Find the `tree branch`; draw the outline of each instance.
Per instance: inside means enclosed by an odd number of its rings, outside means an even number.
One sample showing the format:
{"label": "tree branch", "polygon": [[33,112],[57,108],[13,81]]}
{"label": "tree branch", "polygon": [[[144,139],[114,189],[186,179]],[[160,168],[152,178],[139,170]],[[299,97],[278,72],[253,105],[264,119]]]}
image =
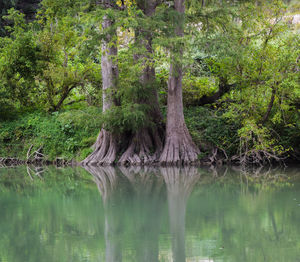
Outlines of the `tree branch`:
{"label": "tree branch", "polygon": [[264,125],[268,119],[270,115],[274,102],[276,93],[276,89],[273,85],[272,87],[272,92],[271,99],[268,106],[267,110],[263,118],[261,123]]}

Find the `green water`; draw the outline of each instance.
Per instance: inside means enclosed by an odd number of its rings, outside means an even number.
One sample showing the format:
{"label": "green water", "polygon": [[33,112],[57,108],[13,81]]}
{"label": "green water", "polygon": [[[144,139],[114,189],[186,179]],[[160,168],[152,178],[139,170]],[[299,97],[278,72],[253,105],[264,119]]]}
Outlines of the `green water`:
{"label": "green water", "polygon": [[222,261],[252,262],[267,261],[300,262],[300,170],[296,168],[283,170],[257,170],[256,173],[229,169],[210,170],[190,168],[182,169],[171,168],[153,169],[125,168],[121,169],[107,168],[91,168],[87,170],[80,168],[57,169],[48,167],[39,169],[22,167],[18,168],[0,168],[0,262],[27,262],[104,261],[108,262],[131,261],[143,262],[168,261],[180,262],[184,261],[199,262]]}

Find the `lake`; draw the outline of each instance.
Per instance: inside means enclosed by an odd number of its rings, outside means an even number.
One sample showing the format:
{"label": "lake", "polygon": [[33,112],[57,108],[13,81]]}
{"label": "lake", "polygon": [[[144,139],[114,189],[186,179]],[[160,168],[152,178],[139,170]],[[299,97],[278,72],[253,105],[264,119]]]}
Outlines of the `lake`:
{"label": "lake", "polygon": [[300,262],[300,168],[247,170],[236,168],[206,169],[194,168],[115,168],[111,167],[70,168],[59,169],[54,167],[19,167],[17,168],[0,168],[0,262],[47,262],[104,261],[109,262],[130,261],[143,262],[168,261],[213,262],[219,261],[254,262],[265,261]]}

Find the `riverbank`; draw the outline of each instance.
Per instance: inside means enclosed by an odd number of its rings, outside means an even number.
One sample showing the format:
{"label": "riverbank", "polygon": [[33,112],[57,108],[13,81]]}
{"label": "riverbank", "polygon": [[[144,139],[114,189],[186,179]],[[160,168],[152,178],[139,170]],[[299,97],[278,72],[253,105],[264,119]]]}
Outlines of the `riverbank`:
{"label": "riverbank", "polygon": [[[0,155],[7,163],[14,164],[25,164],[29,161],[36,163],[56,164],[57,162],[67,164],[79,162],[89,155],[92,151],[91,147],[96,140],[99,131],[102,125],[102,114],[98,107],[88,106],[81,105],[54,113],[38,112],[16,113],[13,118],[0,122]],[[266,164],[280,162],[288,162],[297,163],[299,159],[299,147],[297,143],[297,137],[290,136],[292,127],[285,129],[276,131],[281,133],[281,145],[285,154],[279,155],[262,149],[252,152],[241,151],[241,138],[239,131],[242,123],[231,121],[220,112],[206,107],[189,107],[185,109],[185,119],[190,132],[196,144],[200,149],[199,161],[201,165],[244,164]]]}

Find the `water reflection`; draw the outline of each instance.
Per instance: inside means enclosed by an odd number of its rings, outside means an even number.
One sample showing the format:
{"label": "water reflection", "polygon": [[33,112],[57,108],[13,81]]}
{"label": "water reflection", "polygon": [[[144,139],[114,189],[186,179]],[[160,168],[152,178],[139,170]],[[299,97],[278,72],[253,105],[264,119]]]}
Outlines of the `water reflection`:
{"label": "water reflection", "polygon": [[105,244],[106,248],[105,257],[106,262],[118,262],[122,261],[122,249],[121,245],[122,227],[122,217],[119,216],[119,212],[118,210],[119,206],[120,194],[120,185],[117,184],[120,183],[120,178],[117,174],[115,168],[111,167],[94,167],[90,166],[85,169],[92,174],[97,185],[98,189],[101,194],[104,206],[105,212]]}
{"label": "water reflection", "polygon": [[280,170],[260,170],[256,173],[249,170],[216,169],[176,168],[147,168],[133,167],[129,168],[95,167],[88,167],[87,172],[82,169],[55,169],[51,168],[37,169],[24,167],[20,169],[0,169],[0,262],[21,261],[68,261],[147,262],[220,261],[241,262],[271,261],[298,262],[300,254],[300,182],[298,169],[288,171]]}
{"label": "water reflection", "polygon": [[[104,203],[105,211],[105,225],[106,259],[107,262],[115,262],[122,261],[122,253],[121,249],[122,235],[122,222],[126,215],[135,214],[139,215],[133,218],[135,225],[134,239],[136,239],[135,251],[136,253],[135,261],[148,262],[152,262],[159,261],[159,239],[162,210],[166,197],[164,193],[164,186],[166,186],[170,228],[172,247],[173,261],[178,262],[182,262],[186,260],[185,249],[185,223],[186,207],[187,201],[196,183],[201,178],[198,170],[194,167],[177,168],[173,167],[160,168],[160,169],[145,167],[121,167],[117,169],[110,167],[86,167],[86,170],[92,174],[100,192]],[[127,182],[127,191],[131,192],[130,200],[134,210],[125,210],[121,218],[119,208],[124,196],[120,195],[121,190]]]}
{"label": "water reflection", "polygon": [[159,261],[159,238],[162,210],[164,203],[163,180],[156,169],[150,168],[143,169],[145,168],[134,167],[128,168],[122,167],[120,169],[122,173],[128,180],[132,188],[134,193],[131,199],[134,208],[133,213],[138,215],[132,218],[135,224],[135,230],[134,235],[136,251],[136,261],[147,262],[154,262]]}
{"label": "water reflection", "polygon": [[[97,185],[103,201],[105,209],[105,227],[106,259],[107,262],[115,262],[122,261],[122,242],[129,234],[135,241],[135,261],[148,262],[152,262],[159,261],[159,243],[160,223],[163,200],[163,178],[158,175],[157,169],[142,169],[138,167],[124,168],[117,169],[110,167],[86,167],[86,170],[92,174]],[[128,229],[124,232],[124,223],[130,219],[134,224],[133,232],[129,232]],[[122,205],[128,207],[122,210]],[[137,217],[132,215],[137,213]]]}
{"label": "water reflection", "polygon": [[185,251],[185,226],[186,206],[188,198],[191,193],[193,188],[200,176],[196,168],[192,167],[178,168],[172,167],[160,168],[160,170],[167,187],[168,204],[169,216],[170,230],[172,238],[172,248],[173,258],[174,262],[184,262],[186,258]]}
{"label": "water reflection", "polygon": [[[199,250],[204,249],[203,253],[196,250],[193,257],[199,261],[255,261],[275,259],[269,248],[276,249],[273,243],[281,243],[284,232],[284,224],[286,220],[279,217],[275,202],[273,202],[273,194],[264,190],[282,180],[285,175],[279,172],[275,175],[269,170],[259,170],[259,175],[248,170],[236,170],[240,180],[240,186],[227,182],[228,167],[223,169],[200,170],[194,167],[177,168],[171,167],[160,168],[122,167],[120,169],[95,167],[86,168],[92,174],[101,194],[105,208],[105,222],[106,262],[121,261],[124,254],[127,260],[146,262],[165,261],[183,262],[187,261],[186,246],[195,245],[191,231],[186,232],[186,212],[188,200],[196,184],[201,188],[200,195],[204,192],[210,196],[204,195],[203,201],[212,197],[215,201],[210,201],[210,207],[198,197],[199,204],[195,216],[189,219],[196,223],[198,227],[194,227],[195,231],[200,230],[205,232],[206,228],[200,228],[199,224],[204,224],[213,232],[218,227],[218,234],[213,236],[203,235],[203,240],[197,236]],[[164,209],[168,211],[168,223],[172,255],[159,246]],[[227,190],[220,192],[206,191],[198,185],[202,184],[212,186],[216,189],[226,183]],[[133,240],[129,248],[131,255],[128,255],[128,246],[122,248],[122,243],[126,243],[129,239]],[[189,236],[189,242],[186,244],[186,236]],[[130,228],[128,220],[134,224]],[[260,209],[265,206],[266,212]],[[205,208],[209,209],[205,215]],[[220,205],[225,203],[225,207]],[[123,210],[122,206],[127,206]],[[189,228],[193,225],[189,223]],[[240,232],[240,237],[236,232]],[[284,185],[288,186],[288,182]]]}

